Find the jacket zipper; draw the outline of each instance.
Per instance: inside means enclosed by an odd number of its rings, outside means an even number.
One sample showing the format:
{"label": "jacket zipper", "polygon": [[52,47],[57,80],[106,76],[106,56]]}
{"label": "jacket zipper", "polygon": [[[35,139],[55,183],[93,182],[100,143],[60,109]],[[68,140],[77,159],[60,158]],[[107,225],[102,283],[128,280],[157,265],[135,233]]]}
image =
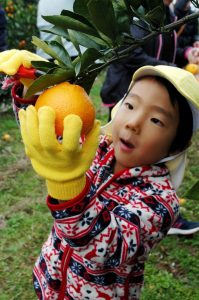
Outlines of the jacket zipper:
{"label": "jacket zipper", "polygon": [[64,300],[66,288],[67,280],[66,275],[67,277],[67,273],[66,272],[68,267],[69,261],[72,255],[73,249],[71,249],[69,245],[67,245],[65,250],[64,253],[63,257],[62,272],[62,282],[59,295],[58,300]]}

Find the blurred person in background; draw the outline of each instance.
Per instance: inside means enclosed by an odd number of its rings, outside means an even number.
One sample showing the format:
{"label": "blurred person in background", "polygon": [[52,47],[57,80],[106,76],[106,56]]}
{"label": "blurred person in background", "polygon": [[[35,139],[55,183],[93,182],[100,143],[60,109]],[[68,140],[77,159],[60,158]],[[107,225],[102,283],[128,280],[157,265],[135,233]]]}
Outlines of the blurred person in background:
{"label": "blurred person in background", "polygon": [[[113,107],[125,94],[131,81],[132,76],[139,67],[147,65],[171,65],[180,67],[184,67],[188,62],[193,63],[199,63],[199,48],[189,47],[193,45],[188,45],[185,47],[180,47],[178,43],[176,30],[162,34],[160,34],[153,38],[145,42],[145,44],[136,48],[126,59],[114,63],[109,66],[104,83],[101,90],[101,96],[103,104],[109,108],[109,121],[110,119],[110,113]],[[133,22],[130,27],[130,31],[133,37],[140,39],[148,35],[149,32],[146,23],[142,22],[138,25]],[[172,0],[164,0],[165,10],[165,25],[172,23],[177,18],[174,14],[170,7]]]}
{"label": "blurred person in background", "polygon": [[[191,46],[195,47],[199,47],[199,43],[198,38],[199,40],[198,31],[198,19],[194,19],[194,20],[182,25],[176,30],[178,39],[178,47],[184,49],[185,47],[189,47]],[[193,13],[194,12],[191,7],[191,2],[186,0],[177,0],[174,6],[174,12],[178,19],[180,19]]]}
{"label": "blurred person in background", "polygon": [[7,49],[8,45],[7,47],[7,22],[5,14],[5,12],[0,4],[0,52],[1,52]]}
{"label": "blurred person in background", "polygon": [[[183,68],[188,63],[199,63],[199,48],[197,48],[195,44],[192,47],[193,40],[183,46],[178,41],[177,31],[173,31],[162,34],[160,34],[149,40],[143,45],[136,48],[127,58],[114,63],[109,66],[101,91],[101,96],[103,104],[109,108],[109,115],[108,120],[111,120],[111,111],[115,104],[124,97],[127,91],[133,75],[136,70],[141,67],[147,65],[164,65],[177,66]],[[180,214],[178,219],[168,233],[169,234],[190,235],[199,231],[199,222],[194,222],[186,220]],[[145,23],[141,22],[140,26],[131,23],[130,31],[133,37],[140,39],[144,37],[149,33]],[[177,18],[170,6],[173,1],[171,0],[164,0],[165,10],[165,25],[172,23]]]}

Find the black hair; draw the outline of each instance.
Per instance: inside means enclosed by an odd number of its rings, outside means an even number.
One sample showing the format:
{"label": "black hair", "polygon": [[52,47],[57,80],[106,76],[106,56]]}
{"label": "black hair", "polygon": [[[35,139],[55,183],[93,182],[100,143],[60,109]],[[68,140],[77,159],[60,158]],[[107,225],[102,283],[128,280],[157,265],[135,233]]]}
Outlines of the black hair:
{"label": "black hair", "polygon": [[171,102],[173,106],[177,104],[178,105],[179,115],[179,122],[176,135],[172,144],[169,152],[172,153],[180,152],[186,149],[190,144],[191,139],[193,132],[193,118],[191,109],[189,104],[185,97],[173,86],[173,84],[166,79],[155,75],[155,79],[159,82],[163,84],[166,88],[169,94]]}

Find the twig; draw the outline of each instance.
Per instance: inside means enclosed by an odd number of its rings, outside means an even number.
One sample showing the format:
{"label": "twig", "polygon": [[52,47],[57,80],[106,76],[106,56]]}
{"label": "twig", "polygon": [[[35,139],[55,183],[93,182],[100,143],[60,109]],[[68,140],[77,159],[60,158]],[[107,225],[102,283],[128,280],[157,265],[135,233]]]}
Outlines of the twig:
{"label": "twig", "polygon": [[[105,68],[112,63],[125,58],[128,57],[129,53],[130,53],[139,46],[143,44],[147,41],[161,33],[173,31],[176,28],[197,18],[199,18],[199,11],[198,11],[184,17],[179,20],[172,23],[164,26],[159,29],[160,30],[154,31],[153,31],[141,39],[139,40],[134,40],[132,45],[120,51],[116,49],[114,49],[114,53],[116,53],[116,55],[114,55],[108,60],[103,64],[100,66],[90,70],[86,72],[86,75],[89,76],[93,73],[95,72],[99,72],[103,69]],[[81,81],[85,74],[81,74],[81,75],[78,79],[78,81]]]}

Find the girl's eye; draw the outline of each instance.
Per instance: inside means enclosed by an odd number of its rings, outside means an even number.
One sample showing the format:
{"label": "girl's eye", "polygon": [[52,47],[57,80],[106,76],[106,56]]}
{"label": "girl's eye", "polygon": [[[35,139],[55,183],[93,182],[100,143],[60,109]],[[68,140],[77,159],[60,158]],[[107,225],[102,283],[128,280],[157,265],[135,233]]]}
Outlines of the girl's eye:
{"label": "girl's eye", "polygon": [[133,109],[133,105],[127,102],[124,103],[124,104],[128,109],[132,110]]}
{"label": "girl's eye", "polygon": [[151,121],[155,124],[162,127],[164,126],[163,122],[156,118],[152,118]]}

